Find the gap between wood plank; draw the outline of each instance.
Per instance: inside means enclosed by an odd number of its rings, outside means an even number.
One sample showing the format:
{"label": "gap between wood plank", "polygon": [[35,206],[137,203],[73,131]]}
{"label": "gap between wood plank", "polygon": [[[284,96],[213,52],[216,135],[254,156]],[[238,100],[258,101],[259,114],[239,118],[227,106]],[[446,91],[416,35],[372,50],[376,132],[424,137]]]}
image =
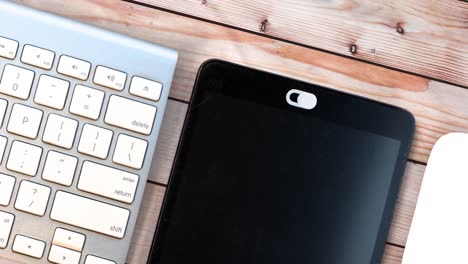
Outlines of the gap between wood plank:
{"label": "gap between wood plank", "polygon": [[408,158],[407,161],[413,163],[420,165],[427,166],[427,163],[423,162]]}
{"label": "gap between wood plank", "polygon": [[386,244],[392,246],[402,248],[404,249],[406,247],[404,246],[393,243],[389,242],[386,242]]}
{"label": "gap between wood plank", "polygon": [[180,99],[173,97],[170,96],[168,99],[170,99],[170,100],[185,104],[189,104],[190,102]]}
{"label": "gap between wood plank", "polygon": [[148,178],[147,183],[163,187],[167,187],[167,184],[160,183],[156,181],[150,180]]}
{"label": "gap between wood plank", "polygon": [[450,85],[456,86],[461,88],[468,89],[468,86],[466,86],[459,84],[428,76],[396,68],[361,59],[355,57],[351,57],[335,52],[315,47],[292,41],[272,36],[266,34],[248,30],[230,25],[199,17],[180,12],[165,8],[158,7],[147,3],[144,3],[133,0],[121,0],[122,2],[126,2],[132,4],[142,6],[148,8],[170,13],[181,16],[206,22],[236,30],[252,34],[295,45],[303,47],[330,54],[344,58],[357,61],[384,68],[419,77],[431,80]]}

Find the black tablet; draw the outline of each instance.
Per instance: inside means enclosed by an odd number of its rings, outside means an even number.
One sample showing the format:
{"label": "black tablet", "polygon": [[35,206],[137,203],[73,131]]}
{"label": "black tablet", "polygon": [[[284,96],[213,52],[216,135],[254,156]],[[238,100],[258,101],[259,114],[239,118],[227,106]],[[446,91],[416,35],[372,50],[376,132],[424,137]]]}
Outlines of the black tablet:
{"label": "black tablet", "polygon": [[349,264],[380,263],[400,184],[414,131],[415,121],[410,113],[402,109],[323,87],[217,60],[212,60],[204,64],[199,72],[162,210],[149,262],[163,264],[201,263],[206,264],[267,264],[288,263]]}

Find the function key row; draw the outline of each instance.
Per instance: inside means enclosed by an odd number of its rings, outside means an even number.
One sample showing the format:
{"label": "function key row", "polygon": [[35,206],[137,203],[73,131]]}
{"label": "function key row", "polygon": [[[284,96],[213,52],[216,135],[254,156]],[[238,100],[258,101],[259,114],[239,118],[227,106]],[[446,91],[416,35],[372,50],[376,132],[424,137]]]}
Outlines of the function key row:
{"label": "function key row", "polygon": [[[34,79],[35,73],[33,71],[9,64],[4,67],[4,71],[0,83],[0,93],[1,93],[25,100],[29,97]],[[69,88],[69,82],[64,80],[46,75],[41,75],[38,85],[39,99],[36,99],[36,103],[61,110],[63,107]],[[159,101],[162,90],[162,84],[136,76],[132,78],[129,92],[133,95],[155,101]],[[94,80],[96,84],[116,90],[122,91],[126,80],[126,74],[98,65]],[[72,75],[77,78],[83,75],[87,76],[88,73],[84,72],[79,67],[75,72],[72,65],[69,71],[65,66],[61,67],[59,63],[58,72],[67,75]],[[44,94],[49,96],[44,98]],[[116,73],[108,73],[112,71]]]}
{"label": "function key row", "polygon": [[[28,98],[34,76],[34,72],[19,68],[15,69],[9,68],[5,82],[2,77],[3,88],[0,92],[9,95],[22,99]],[[57,72],[63,75],[84,81],[88,80],[92,65],[90,62],[65,55],[61,55],[58,63]],[[55,52],[30,45],[24,45],[23,52],[21,58],[21,62],[29,65],[47,70],[51,70],[55,59]],[[95,84],[118,91],[123,91],[127,78],[127,74],[121,71],[98,65],[96,69],[93,80]],[[159,101],[163,87],[161,83],[136,76],[134,76],[130,86],[129,93],[133,95],[155,101]],[[0,37],[0,57],[11,59],[15,59],[19,46],[18,42],[4,37]],[[14,92],[8,91],[10,87]],[[20,92],[14,91],[19,89]],[[16,86],[15,90],[12,86]]]}
{"label": "function key row", "polygon": [[63,54],[60,58],[57,69],[57,72],[67,76],[75,78],[81,80],[87,80],[91,69],[91,63],[88,62],[83,60],[78,59],[64,55]]}
{"label": "function key row", "polygon": [[55,56],[55,53],[51,51],[29,45],[25,45],[23,51],[22,58],[21,56],[21,61],[26,64],[41,68],[48,70],[50,70],[52,67]]}
{"label": "function key row", "polygon": [[[70,88],[70,83],[65,80],[43,74],[39,78],[36,92],[34,102],[38,104],[59,110],[63,110]],[[0,83],[0,93],[24,100],[28,99],[30,95],[35,75],[33,71],[9,64],[4,67],[3,74]],[[71,112],[78,115],[95,120],[98,118],[105,93],[103,91],[82,85],[76,85],[74,91],[74,97],[71,103]],[[133,76],[130,88],[130,93],[138,96],[147,98],[151,100],[158,101],[162,91],[162,87],[159,83],[150,81],[136,76]]]}

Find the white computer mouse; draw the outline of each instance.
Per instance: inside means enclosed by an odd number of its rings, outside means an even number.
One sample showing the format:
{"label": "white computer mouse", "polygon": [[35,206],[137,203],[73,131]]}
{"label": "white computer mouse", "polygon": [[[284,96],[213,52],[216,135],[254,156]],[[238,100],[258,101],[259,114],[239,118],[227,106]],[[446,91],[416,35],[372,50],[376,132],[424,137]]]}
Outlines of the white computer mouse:
{"label": "white computer mouse", "polygon": [[451,133],[440,138],[434,147],[430,156],[424,176],[416,208],[403,258],[403,264],[451,264],[468,263],[468,134],[458,133]]}

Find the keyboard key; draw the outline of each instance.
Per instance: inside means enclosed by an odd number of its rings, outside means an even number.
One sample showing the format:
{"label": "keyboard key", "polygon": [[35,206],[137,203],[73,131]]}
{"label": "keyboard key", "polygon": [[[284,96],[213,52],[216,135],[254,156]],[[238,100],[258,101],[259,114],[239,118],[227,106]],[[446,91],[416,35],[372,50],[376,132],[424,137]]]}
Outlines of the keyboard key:
{"label": "keyboard key", "polygon": [[0,127],[2,127],[3,121],[6,113],[8,102],[6,100],[0,99]]}
{"label": "keyboard key", "polygon": [[57,69],[57,72],[61,73],[61,74],[82,80],[87,80],[88,78],[91,67],[91,64],[88,62],[64,55],[63,54],[60,58]]}
{"label": "keyboard key", "polygon": [[0,136],[0,164],[1,164],[3,159],[3,155],[4,155],[7,143],[7,138],[2,136]]}
{"label": "keyboard key", "polygon": [[35,239],[31,238],[21,235],[17,235],[14,240],[12,250],[15,252],[32,257],[39,259],[42,258],[46,244],[45,242]]}
{"label": "keyboard key", "polygon": [[18,48],[19,43],[13,40],[2,37],[0,37],[0,57],[3,57],[9,59],[14,59],[16,55]]}
{"label": "keyboard key", "polygon": [[155,101],[159,101],[161,95],[162,89],[162,85],[161,83],[149,80],[140,77],[134,76],[132,80],[130,87],[129,92],[134,95],[145,98]]}
{"label": "keyboard key", "polygon": [[120,91],[122,91],[124,88],[127,76],[124,72],[122,72],[105,67],[101,66],[97,66],[93,81],[96,84],[109,88]]}
{"label": "keyboard key", "polygon": [[110,98],[107,111],[105,118],[105,123],[126,129],[143,134],[148,135],[152,132],[153,123],[156,115],[156,107],[131,100],[118,96],[113,95]]}
{"label": "keyboard key", "polygon": [[95,120],[97,120],[100,114],[104,97],[104,92],[81,85],[77,85],[75,88],[70,108],[70,112],[74,114],[89,118]]}
{"label": "keyboard key", "polygon": [[10,202],[11,198],[11,197],[15,183],[15,178],[7,175],[3,174],[0,173],[0,205],[4,206],[8,206]]}
{"label": "keyboard key", "polygon": [[66,186],[71,186],[77,166],[78,160],[77,158],[57,152],[53,151],[49,151],[46,160],[43,171],[42,177],[44,180],[52,182]]}
{"label": "keyboard key", "polygon": [[14,221],[14,215],[1,211],[0,212],[0,249],[2,249],[6,248],[10,236]]}
{"label": "keyboard key", "polygon": [[53,108],[58,110],[62,110],[65,104],[69,89],[69,82],[56,78],[46,75],[40,75],[39,81],[36,92],[34,100],[35,103]]}
{"label": "keyboard key", "polygon": [[31,182],[22,180],[18,193],[15,204],[15,209],[40,216],[43,216],[47,207],[51,190],[49,187]]}
{"label": "keyboard key", "polygon": [[27,138],[34,139],[37,137],[38,133],[41,123],[43,112],[40,110],[34,108],[19,104],[14,104],[13,107],[8,126],[7,131]]}
{"label": "keyboard key", "polygon": [[10,153],[7,164],[7,169],[13,171],[21,173],[27,175],[32,176],[36,175],[41,157],[42,153],[42,148],[32,145],[18,141],[14,141],[11,148]]}
{"label": "keyboard key", "polygon": [[71,149],[75,138],[76,131],[79,123],[75,120],[54,114],[50,114],[48,118],[47,122],[43,136],[43,141],[50,144],[67,149]]}
{"label": "keyboard key", "polygon": [[35,72],[11,65],[6,65],[0,83],[0,93],[12,96],[17,98],[26,100],[29,96],[34,78],[34,73]]}
{"label": "keyboard key", "polygon": [[85,241],[85,236],[82,234],[71,231],[61,228],[57,228],[54,235],[52,244],[55,245],[65,248],[80,252],[82,251]]}
{"label": "keyboard key", "polygon": [[86,160],[83,164],[77,188],[81,190],[126,203],[131,203],[133,202],[139,177],[137,175],[87,161]]}
{"label": "keyboard key", "polygon": [[21,61],[26,64],[27,64],[48,70],[50,70],[52,67],[55,55],[54,52],[44,49],[29,45],[25,45],[23,49],[23,52],[21,57]]}
{"label": "keyboard key", "polygon": [[106,159],[108,155],[113,135],[113,132],[110,130],[87,124],[84,124],[78,148],[78,152],[85,154],[102,159]]}
{"label": "keyboard key", "polygon": [[94,200],[68,193],[61,191],[57,191],[51,212],[50,217],[53,220],[93,231],[118,238],[123,238],[125,233],[130,212],[129,210]]}
{"label": "keyboard key", "polygon": [[132,168],[137,169],[141,169],[142,167],[148,145],[147,141],[132,137],[127,135],[121,134],[118,138],[116,146],[113,157],[113,162]]}
{"label": "keyboard key", "polygon": [[86,257],[85,264],[117,264],[113,261],[112,261],[105,259],[89,255]]}
{"label": "keyboard key", "polygon": [[60,264],[79,264],[79,262],[81,257],[81,253],[65,248],[59,246],[53,245],[52,244],[48,258],[49,262]]}

